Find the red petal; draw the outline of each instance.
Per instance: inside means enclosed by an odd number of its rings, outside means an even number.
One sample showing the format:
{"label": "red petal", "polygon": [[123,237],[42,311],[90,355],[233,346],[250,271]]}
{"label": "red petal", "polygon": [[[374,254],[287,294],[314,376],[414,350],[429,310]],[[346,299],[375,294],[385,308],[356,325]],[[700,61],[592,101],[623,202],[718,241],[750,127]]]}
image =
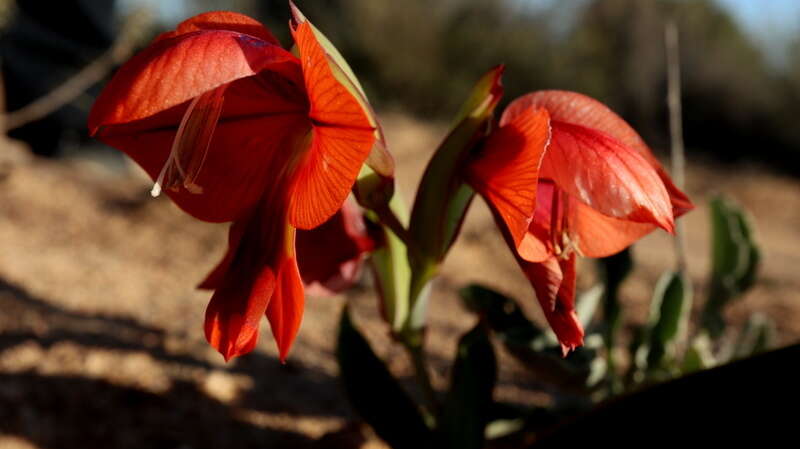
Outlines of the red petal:
{"label": "red petal", "polygon": [[[204,164],[195,181],[203,190],[202,194],[192,194],[185,190],[174,191],[168,190],[167,195],[181,208],[198,219],[215,222],[235,221],[249,214],[269,186],[274,186],[277,174],[283,169],[285,161],[277,156],[296,151],[297,135],[307,133],[308,126],[305,118],[291,115],[276,115],[276,116],[220,122],[215,131]],[[153,179],[157,178],[169,154],[175,135],[174,129],[120,136],[103,136],[101,140],[125,152],[147,171]]]}
{"label": "red petal", "polygon": [[358,275],[363,255],[374,247],[374,242],[368,235],[360,209],[350,201],[345,201],[340,211],[320,226],[308,231],[298,231],[297,236],[297,257],[301,275],[308,291],[313,294],[330,295],[341,292],[353,285]]}
{"label": "red petal", "polygon": [[246,221],[238,221],[231,224],[229,230],[228,247],[223,258],[218,264],[206,277],[198,286],[199,289],[214,290],[220,286],[229,268],[238,249],[246,229]]}
{"label": "red petal", "polygon": [[512,120],[492,133],[477,158],[469,166],[468,181],[473,188],[482,195],[501,218],[507,228],[517,249],[521,246],[536,208],[536,191],[540,163],[550,137],[549,117],[546,110],[531,108],[518,115]]}
{"label": "red petal", "polygon": [[266,27],[256,20],[245,15],[238,13],[226,11],[213,11],[200,14],[192,17],[180,23],[174,31],[163,33],[155,40],[158,41],[175,37],[192,32],[204,30],[223,30],[232,31],[249,35],[280,47],[280,43]]}
{"label": "red petal", "polygon": [[[299,278],[294,260],[294,229],[287,222],[285,215],[286,196],[288,192],[279,188],[289,182],[285,179],[278,182],[278,188],[273,195],[265,197],[246,224],[238,223],[231,228],[232,253],[215,270],[208,283],[216,287],[206,316],[206,334],[209,341],[228,359],[245,353],[253,349],[258,335],[258,324],[266,312],[270,318],[279,348],[284,358],[296,330],[302,311],[303,292],[301,282],[297,288],[292,279]],[[279,310],[281,319],[276,322],[270,310]]]}
{"label": "red petal", "polygon": [[551,116],[552,120],[570,123],[597,130],[614,137],[623,144],[639,152],[646,157],[655,159],[647,146],[637,132],[620,117],[604,104],[590,97],[574,92],[554,90],[542,90],[525,95],[515,100],[505,109],[501,122],[501,126],[529,107],[541,107],[547,109]]}
{"label": "red petal", "polygon": [[571,240],[582,256],[595,258],[606,257],[617,253],[628,247],[657,228],[653,225],[648,223],[639,223],[606,216],[576,200],[570,202],[569,219],[569,232]]}
{"label": "red petal", "polygon": [[578,125],[552,120],[552,140],[542,163],[541,176],[552,179],[558,187],[600,212],[610,216],[638,222],[656,224],[671,233],[674,228],[674,220],[669,195],[656,170],[637,152],[604,133]]}
{"label": "red petal", "polygon": [[531,282],[546,318],[561,344],[564,355],[582,345],[584,333],[575,310],[576,261],[574,252],[567,260],[562,260],[552,257],[541,263],[529,263],[518,259],[523,271]]}
{"label": "red petal", "polygon": [[297,60],[293,55],[277,46],[253,37],[230,31],[199,31],[156,42],[135,56],[120,68],[96,101],[89,116],[89,131],[94,136],[102,126],[127,123],[152,116],[188,101],[195,97],[219,86],[257,73],[268,68],[290,73]]}
{"label": "red petal", "polygon": [[266,315],[271,325],[272,332],[278,346],[281,363],[285,361],[299,329],[302,319],[304,307],[304,290],[295,258],[291,257],[282,259],[279,266],[276,287],[273,297],[266,311]]}
{"label": "red petal", "polygon": [[267,308],[276,286],[274,273],[269,266],[261,265],[260,270],[230,271],[212,297],[206,312],[205,333],[208,342],[220,352],[227,362],[232,358],[252,351],[257,343],[260,321]]}
{"label": "red petal", "polygon": [[[581,256],[597,258],[612,255],[626,248],[645,235],[657,228],[653,224],[638,223],[606,216],[573,198],[561,204],[562,212],[568,214],[566,231],[571,243]],[[530,262],[541,262],[554,253],[551,240],[552,207],[555,188],[550,180],[539,181],[537,207],[535,216],[522,245],[528,244],[534,249],[527,252],[519,250],[520,258]],[[568,211],[563,211],[564,206]]]}
{"label": "red petal", "polygon": [[615,138],[623,145],[633,149],[640,153],[657,171],[659,176],[665,185],[670,196],[673,207],[674,218],[676,218],[695,208],[685,194],[675,187],[670,178],[650,149],[636,131],[624,120],[602,103],[587,96],[575,92],[552,90],[545,90],[531,93],[523,96],[512,102],[506,109],[502,118],[501,123],[512,120],[515,116],[531,106],[546,108],[550,113],[553,120],[576,124],[602,132]]}

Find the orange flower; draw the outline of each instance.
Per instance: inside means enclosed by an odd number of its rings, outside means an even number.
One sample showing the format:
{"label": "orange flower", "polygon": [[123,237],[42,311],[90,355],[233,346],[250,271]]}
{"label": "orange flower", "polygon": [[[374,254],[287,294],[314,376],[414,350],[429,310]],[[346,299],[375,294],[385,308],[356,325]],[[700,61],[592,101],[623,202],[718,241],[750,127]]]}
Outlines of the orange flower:
{"label": "orange flower", "polygon": [[312,229],[322,224],[337,212],[347,197],[362,166],[376,142],[376,123],[359,90],[327,51],[313,26],[294,8],[291,26],[299,57],[281,48],[270,32],[254,19],[231,12],[211,12],[188,19],[171,32],[160,35],[151,45],[123,66],[98,98],[89,118],[90,132],[99,139],[127,153],[156,180],[153,195],[165,192],[178,206],[198,219],[214,222],[231,222],[229,254],[202,285],[216,289],[206,312],[205,332],[208,340],[227,359],[251,351],[256,344],[261,316],[267,315],[283,361],[286,357],[301,323],[305,292],[295,253],[295,229]]}

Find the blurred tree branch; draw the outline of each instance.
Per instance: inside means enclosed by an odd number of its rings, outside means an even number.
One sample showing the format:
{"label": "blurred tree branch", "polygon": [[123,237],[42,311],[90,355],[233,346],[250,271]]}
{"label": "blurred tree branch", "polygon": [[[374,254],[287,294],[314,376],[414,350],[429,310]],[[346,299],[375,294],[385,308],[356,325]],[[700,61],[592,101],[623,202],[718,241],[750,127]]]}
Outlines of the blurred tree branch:
{"label": "blurred tree branch", "polygon": [[9,113],[5,113],[5,92],[0,92],[0,128],[4,134],[11,130],[43,118],[79,97],[90,87],[101,80],[111,72],[115,67],[131,57],[142,35],[142,31],[151,21],[151,14],[148,9],[143,8],[135,11],[127,17],[123,24],[121,32],[110,49],[60,85],[45,95],[25,106]]}

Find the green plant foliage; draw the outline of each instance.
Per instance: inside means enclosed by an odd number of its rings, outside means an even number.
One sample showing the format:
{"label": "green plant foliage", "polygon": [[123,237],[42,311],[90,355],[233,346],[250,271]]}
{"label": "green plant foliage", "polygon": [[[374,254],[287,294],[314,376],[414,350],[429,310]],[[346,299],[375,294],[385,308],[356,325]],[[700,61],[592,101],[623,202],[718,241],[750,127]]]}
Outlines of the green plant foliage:
{"label": "green plant foliage", "polygon": [[395,449],[416,449],[432,447],[433,435],[427,426],[416,405],[397,382],[380,359],[376,356],[367,342],[350,320],[348,309],[345,307],[341,316],[336,354],[340,369],[340,373],[349,401],[358,413],[374,430],[379,436]]}
{"label": "green plant foliage", "polygon": [[485,430],[490,418],[492,409],[492,395],[497,375],[497,364],[493,348],[484,325],[480,323],[460,339],[454,364],[450,388],[447,394],[442,411],[439,427],[445,447],[463,449],[479,449],[483,447]]}
{"label": "green plant foliage", "polygon": [[716,365],[716,361],[711,349],[711,342],[707,334],[702,333],[693,339],[686,351],[681,366],[681,373],[686,374],[710,368]]}
{"label": "green plant foliage", "polygon": [[763,352],[773,346],[775,338],[775,333],[774,324],[765,316],[761,314],[754,314],[749,319],[736,342],[732,358],[737,359],[746,358]]}
{"label": "green plant foliage", "polygon": [[753,285],[760,260],[760,251],[753,237],[753,231],[748,214],[730,199],[719,196],[711,200],[709,204],[711,213],[712,233],[712,264],[708,297],[702,316],[702,325],[712,337],[718,337],[725,330],[725,321],[722,313],[725,306]]}
{"label": "green plant foliage", "polygon": [[[371,256],[377,286],[382,303],[383,312],[393,332],[400,332],[408,319],[409,312],[409,285],[411,277],[411,271],[407,255],[407,248],[400,238],[387,228],[379,227],[377,218],[373,212],[367,210],[366,217],[374,222],[383,236],[383,244],[372,252]],[[395,194],[389,202],[389,207],[402,222],[407,221],[407,214],[401,198],[399,194]]]}
{"label": "green plant foliage", "polygon": [[663,275],[656,286],[651,302],[650,315],[647,332],[647,349],[646,364],[648,372],[663,371],[670,371],[670,367],[665,366],[665,358],[670,356],[671,347],[681,332],[686,326],[687,313],[692,301],[691,284],[681,272],[668,272]]}
{"label": "green plant foliage", "polygon": [[513,356],[533,372],[539,381],[572,394],[584,394],[590,386],[594,369],[604,368],[594,364],[598,348],[588,336],[585,345],[564,358],[561,348],[552,332],[545,332],[525,316],[516,301],[486,287],[478,285],[471,285],[460,290],[460,295],[467,308],[481,316],[509,352]]}

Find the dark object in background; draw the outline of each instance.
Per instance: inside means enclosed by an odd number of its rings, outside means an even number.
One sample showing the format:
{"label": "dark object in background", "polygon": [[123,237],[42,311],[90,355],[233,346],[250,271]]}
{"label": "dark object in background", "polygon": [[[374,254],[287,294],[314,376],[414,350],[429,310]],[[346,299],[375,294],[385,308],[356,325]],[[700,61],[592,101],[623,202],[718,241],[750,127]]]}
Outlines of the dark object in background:
{"label": "dark object in background", "polygon": [[[20,0],[16,2],[15,14],[0,40],[0,56],[6,93],[7,111],[14,111],[45,95],[70,77],[111,46],[114,36],[114,12],[115,0],[62,0],[55,2]],[[55,157],[59,154],[62,138],[66,131],[73,130],[79,136],[84,137],[88,110],[69,104],[42,119],[10,131],[8,136],[27,142],[36,154]]]}
{"label": "dark object in background", "polygon": [[796,413],[800,392],[797,381],[799,372],[800,345],[794,345],[697,373],[649,388],[640,392],[616,398],[563,426],[532,447],[538,449],[601,446],[634,447],[657,442],[657,447],[714,447],[737,446],[743,441],[759,441],[767,447],[771,447],[770,441],[796,441]]}

